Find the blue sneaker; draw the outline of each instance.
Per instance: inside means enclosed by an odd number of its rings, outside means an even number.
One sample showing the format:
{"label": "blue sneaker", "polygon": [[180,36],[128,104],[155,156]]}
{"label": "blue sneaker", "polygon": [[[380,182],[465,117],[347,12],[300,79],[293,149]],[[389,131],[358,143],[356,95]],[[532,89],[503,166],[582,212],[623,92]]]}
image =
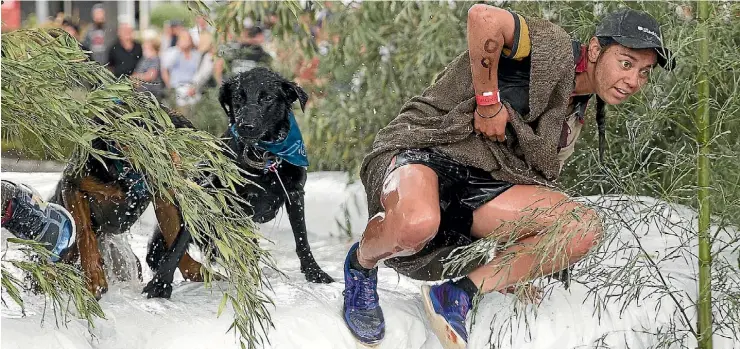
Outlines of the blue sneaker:
{"label": "blue sneaker", "polygon": [[468,336],[465,323],[466,317],[471,305],[471,301],[465,291],[453,285],[451,280],[442,284],[433,286],[426,285],[422,286],[422,296],[424,307],[432,325],[433,330],[445,349],[463,349],[466,347]]}
{"label": "blue sneaker", "polygon": [[379,297],[377,291],[377,268],[372,269],[369,276],[366,277],[362,272],[350,268],[350,256],[359,248],[359,243],[355,243],[350,249],[345,261],[344,272],[345,289],[343,293],[344,297],[343,314],[345,322],[348,327],[355,338],[364,344],[372,346],[380,343],[384,336],[385,323],[382,310],[379,304]]}
{"label": "blue sneaker", "polygon": [[45,202],[37,192],[26,185],[2,180],[2,190],[13,193],[2,211],[2,226],[21,239],[34,240],[42,243],[46,243],[46,247],[52,254],[49,261],[57,262],[69,249],[76,239],[75,223],[70,213],[63,207],[57,204]]}

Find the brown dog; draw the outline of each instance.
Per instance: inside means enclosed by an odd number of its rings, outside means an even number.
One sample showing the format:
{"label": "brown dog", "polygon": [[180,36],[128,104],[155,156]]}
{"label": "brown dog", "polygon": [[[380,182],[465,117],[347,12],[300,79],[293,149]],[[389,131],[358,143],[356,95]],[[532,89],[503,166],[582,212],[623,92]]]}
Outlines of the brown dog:
{"label": "brown dog", "polygon": [[[183,225],[179,209],[163,197],[156,195],[152,196],[146,186],[143,174],[135,172],[127,161],[104,158],[105,165],[91,156],[85,163],[83,171],[75,172],[71,166],[65,170],[54,195],[50,201],[62,204],[72,215],[75,221],[77,234],[76,242],[62,260],[69,263],[74,263],[79,255],[82,270],[87,278],[87,288],[99,299],[107,291],[108,285],[104,269],[99,238],[111,235],[124,234],[135,223],[150,203],[153,203],[159,226],[168,246],[172,246],[182,229]],[[156,270],[154,277],[145,290],[149,297],[160,297],[169,298],[171,291],[171,282],[162,282],[160,275],[170,274],[168,270]],[[184,278],[193,281],[202,281],[200,270],[201,265],[182,251],[179,268]],[[174,125],[179,128],[194,128],[188,120],[172,111],[166,110]],[[111,142],[101,139],[94,139],[92,145],[97,149],[117,152]],[[141,265],[137,258],[138,280],[141,280]],[[180,158],[175,154],[171,154],[172,161],[177,164]]]}

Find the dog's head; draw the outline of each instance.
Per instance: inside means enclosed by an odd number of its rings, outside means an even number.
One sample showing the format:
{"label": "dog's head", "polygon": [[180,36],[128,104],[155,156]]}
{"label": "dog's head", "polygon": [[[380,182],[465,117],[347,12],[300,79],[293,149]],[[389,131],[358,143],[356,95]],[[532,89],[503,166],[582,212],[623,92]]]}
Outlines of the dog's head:
{"label": "dog's head", "polygon": [[219,102],[229,118],[230,124],[234,125],[238,136],[248,141],[262,140],[267,141],[279,139],[281,135],[286,134],[290,126],[288,115],[292,109],[292,105],[296,100],[300,101],[302,111],[308,99],[306,92],[294,83],[285,79],[280,75],[265,68],[260,67],[239,74],[224,82],[220,89]]}

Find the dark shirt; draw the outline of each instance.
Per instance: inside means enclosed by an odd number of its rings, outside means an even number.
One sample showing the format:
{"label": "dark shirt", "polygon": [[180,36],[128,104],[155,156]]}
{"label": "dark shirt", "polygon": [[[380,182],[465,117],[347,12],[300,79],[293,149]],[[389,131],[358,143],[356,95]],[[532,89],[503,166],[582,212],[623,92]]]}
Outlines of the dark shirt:
{"label": "dark shirt", "polygon": [[142,47],[140,43],[135,42],[131,51],[126,51],[118,40],[110,49],[108,54],[109,60],[108,64],[113,68],[114,75],[118,77],[122,75],[128,76],[132,74],[142,56]]}

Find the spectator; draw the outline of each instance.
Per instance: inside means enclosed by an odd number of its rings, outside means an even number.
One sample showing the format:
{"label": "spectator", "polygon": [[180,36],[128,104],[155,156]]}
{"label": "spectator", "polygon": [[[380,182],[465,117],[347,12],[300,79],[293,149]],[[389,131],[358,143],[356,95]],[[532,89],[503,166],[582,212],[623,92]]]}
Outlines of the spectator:
{"label": "spectator", "polygon": [[161,77],[161,68],[159,54],[159,43],[157,39],[147,39],[142,44],[142,50],[143,56],[135,68],[134,72],[131,77],[141,82],[139,89],[139,91],[149,91],[160,101],[164,96],[164,84]]}
{"label": "spectator", "polygon": [[55,17],[53,21],[54,23],[54,25],[61,27],[65,19],[66,19],[65,16],[64,12],[58,12]]}
{"label": "spectator", "polygon": [[[61,26],[63,30],[65,30],[68,34],[74,38],[79,41],[80,40],[79,33],[79,27],[77,23],[70,18],[65,18],[62,22]],[[84,45],[85,44],[80,43],[80,48],[85,51],[89,51],[89,48]],[[92,59],[92,57],[89,58]]]}
{"label": "spectator", "polygon": [[214,77],[214,65],[215,47],[213,44],[213,36],[208,33],[201,33],[200,40],[198,47],[201,57],[196,73],[193,79],[194,88],[188,93],[192,95],[196,94],[201,94],[204,89],[218,86]]}
{"label": "spectator", "polygon": [[192,43],[192,39],[188,31],[181,31],[177,40],[177,50],[163,63],[162,74],[162,78],[168,88],[173,89],[175,93],[175,101],[179,111],[187,116],[189,110],[187,107],[195,104],[198,100],[198,94],[191,94],[194,83],[194,79],[200,63],[201,55],[195,48]]}
{"label": "spectator", "polygon": [[177,54],[178,50],[177,45],[178,38],[181,32],[186,31],[181,21],[177,20],[173,20],[166,24],[167,28],[163,33],[162,39],[160,43],[161,47],[160,54],[161,61],[163,66],[168,64],[168,61],[172,59],[173,56]]}
{"label": "spectator", "polygon": [[167,21],[164,21],[161,32],[160,41],[160,54],[163,54],[167,49],[171,47],[170,44],[172,40],[172,35],[173,35],[171,23],[168,19]]}
{"label": "spectator", "polygon": [[82,45],[90,50],[92,59],[102,64],[108,63],[108,53],[106,50],[106,29],[105,31],[106,14],[102,4],[95,4],[92,9],[93,22],[92,27],[88,29],[82,42]]}
{"label": "spectator", "polygon": [[[219,79],[225,75],[225,79],[236,74],[250,70],[258,66],[264,66],[269,67],[272,62],[272,56],[264,50],[263,45],[265,41],[265,36],[263,30],[260,26],[254,26],[242,31],[239,42],[229,45],[223,49],[223,56],[226,67],[220,64],[217,66],[216,75]],[[228,69],[228,74],[224,74],[223,69]]]}
{"label": "spectator", "polygon": [[134,71],[138,63],[142,56],[142,48],[141,44],[134,40],[133,33],[133,28],[128,23],[121,23],[118,28],[118,39],[111,47],[108,54],[109,58],[109,67],[117,77],[124,76],[130,76]]}
{"label": "spectator", "polygon": [[200,36],[207,33],[209,34],[213,32],[213,28],[207,23],[206,17],[202,16],[197,16],[195,19],[196,25],[189,30],[193,41],[194,45],[200,47]]}

